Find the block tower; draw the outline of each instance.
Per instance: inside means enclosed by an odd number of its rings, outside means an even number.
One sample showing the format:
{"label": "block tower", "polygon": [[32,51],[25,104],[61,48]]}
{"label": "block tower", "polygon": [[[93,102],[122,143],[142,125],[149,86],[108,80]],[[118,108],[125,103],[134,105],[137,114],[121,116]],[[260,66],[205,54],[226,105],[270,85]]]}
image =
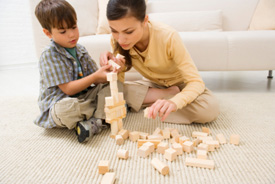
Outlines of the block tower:
{"label": "block tower", "polygon": [[[123,127],[123,123],[122,119],[126,117],[126,109],[124,97],[122,92],[118,92],[117,79],[117,73],[111,72],[107,74],[107,82],[108,80],[110,84],[111,96],[109,97],[105,97],[105,108],[104,110],[106,114],[106,118],[105,120],[106,122],[111,124],[111,137],[114,138],[117,134]],[[115,67],[114,64],[113,67]]]}

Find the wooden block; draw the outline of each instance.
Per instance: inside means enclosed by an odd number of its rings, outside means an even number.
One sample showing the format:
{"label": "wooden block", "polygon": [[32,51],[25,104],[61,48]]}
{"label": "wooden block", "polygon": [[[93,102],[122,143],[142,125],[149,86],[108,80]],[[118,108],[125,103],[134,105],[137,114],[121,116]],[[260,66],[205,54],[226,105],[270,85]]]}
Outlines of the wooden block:
{"label": "wooden block", "polygon": [[181,144],[177,143],[174,143],[173,142],[172,147],[175,151],[176,149],[177,155],[182,155],[183,153],[183,148]]}
{"label": "wooden block", "polygon": [[115,99],[112,97],[105,97],[105,106],[114,106],[115,104]]}
{"label": "wooden block", "polygon": [[108,172],[109,170],[109,161],[107,160],[100,160],[99,164],[98,165],[99,174],[104,174]]}
{"label": "wooden block", "polygon": [[107,73],[107,81],[117,81],[117,73],[111,72],[109,73]]}
{"label": "wooden block", "polygon": [[186,141],[182,144],[183,150],[184,151],[188,153],[192,152],[194,150],[193,146],[193,142],[189,141]]}
{"label": "wooden block", "polygon": [[119,133],[117,134],[122,136],[124,140],[128,139],[129,135],[129,131],[124,129],[122,129],[118,132]]}
{"label": "wooden block", "polygon": [[115,139],[116,141],[117,146],[118,145],[122,145],[124,142],[124,140],[122,136],[120,135],[116,135]]}
{"label": "wooden block", "polygon": [[149,134],[148,133],[140,132],[139,133],[139,139],[147,139],[147,137]]}
{"label": "wooden block", "polygon": [[200,140],[200,143],[204,141],[212,141],[213,139],[214,138],[210,136],[202,137],[198,136],[200,137],[196,137]]}
{"label": "wooden block", "polygon": [[[108,60],[108,64],[111,65],[112,65],[113,68],[119,69],[121,66],[113,61],[114,60],[109,59],[111,60]],[[111,67],[111,69],[112,69],[112,68]]]}
{"label": "wooden block", "polygon": [[214,151],[215,148],[219,148],[219,142],[215,140],[207,140],[202,142],[209,145],[208,150],[209,151]]}
{"label": "wooden block", "polygon": [[118,99],[119,103],[120,101],[124,101],[124,96],[122,92],[118,92]]}
{"label": "wooden block", "polygon": [[179,136],[179,143],[182,145],[184,142],[189,141],[191,140],[189,138],[185,136],[181,136],[180,138]]}
{"label": "wooden block", "polygon": [[118,53],[116,56],[117,59],[124,59],[126,57]]}
{"label": "wooden block", "polygon": [[157,158],[153,158],[151,162],[151,165],[156,169],[163,175],[167,175],[169,173],[169,169],[168,165],[165,164],[158,159]]}
{"label": "wooden block", "polygon": [[240,135],[236,134],[232,134],[230,137],[230,144],[239,145],[240,137]]}
{"label": "wooden block", "polygon": [[163,140],[164,139],[162,135],[158,134],[159,135],[151,135],[147,136],[148,139],[153,140]]}
{"label": "wooden block", "polygon": [[122,130],[123,128],[123,123],[122,119],[119,119],[118,122],[118,131]]}
{"label": "wooden block", "polygon": [[157,128],[156,128],[152,135],[162,135],[162,131],[159,127]]}
{"label": "wooden block", "polygon": [[117,157],[123,159],[128,159],[129,153],[129,151],[127,151],[129,150],[119,149],[117,153]]}
{"label": "wooden block", "polygon": [[157,147],[157,145],[162,141],[158,140],[148,140],[138,139],[138,147],[141,147],[144,143],[148,142],[152,142],[155,146],[156,149]]}
{"label": "wooden block", "polygon": [[117,135],[118,131],[118,126],[117,121],[116,121],[112,123],[111,126],[111,134],[116,135]]}
{"label": "wooden block", "polygon": [[135,131],[131,132],[129,134],[129,139],[134,142],[136,142],[139,138],[139,132]]}
{"label": "wooden block", "polygon": [[208,151],[208,145],[204,143],[200,143],[197,148],[197,150],[203,150]]}
{"label": "wooden block", "polygon": [[192,137],[206,137],[208,134],[204,132],[201,132],[195,131],[193,132],[192,133]]}
{"label": "wooden block", "polygon": [[170,161],[172,161],[176,159],[177,155],[177,151],[171,148],[167,148],[169,149],[166,149],[164,154],[164,158]]}
{"label": "wooden block", "polygon": [[149,111],[149,107],[148,107],[144,109],[144,116],[145,118],[149,118],[148,115]]}
{"label": "wooden block", "polygon": [[193,142],[193,146],[196,147],[200,142],[201,141],[197,138],[192,141]]}
{"label": "wooden block", "polygon": [[217,133],[216,138],[219,142],[221,144],[225,144],[226,143],[226,139],[224,135],[222,134],[218,134]]}
{"label": "wooden block", "polygon": [[138,150],[137,155],[144,158],[148,156],[151,152],[149,147],[147,146],[143,146],[145,145],[141,146]]}
{"label": "wooden block", "polygon": [[180,135],[177,129],[174,129],[170,132],[172,137],[180,137]]}
{"label": "wooden block", "polygon": [[163,137],[165,139],[170,139],[170,130],[166,128],[162,131]]}
{"label": "wooden block", "polygon": [[149,142],[147,142],[143,144],[143,146],[147,146],[152,154],[153,151],[154,153],[155,148],[153,143]]}
{"label": "wooden block", "polygon": [[213,169],[214,167],[214,161],[212,160],[207,160],[195,158],[186,157],[185,164],[187,166],[191,166],[205,168]]}
{"label": "wooden block", "polygon": [[203,150],[197,150],[197,158],[200,159],[207,159],[207,151]]}
{"label": "wooden block", "polygon": [[103,177],[101,181],[101,184],[113,184],[115,181],[115,173],[113,172],[109,172],[107,173],[103,176]]}
{"label": "wooden block", "polygon": [[209,128],[206,127],[202,127],[202,132],[207,133],[209,136],[211,132]]}
{"label": "wooden block", "polygon": [[164,142],[162,142],[158,144],[157,147],[157,151],[156,149],[157,153],[159,153],[164,154],[166,149],[168,149],[169,148],[168,143]]}

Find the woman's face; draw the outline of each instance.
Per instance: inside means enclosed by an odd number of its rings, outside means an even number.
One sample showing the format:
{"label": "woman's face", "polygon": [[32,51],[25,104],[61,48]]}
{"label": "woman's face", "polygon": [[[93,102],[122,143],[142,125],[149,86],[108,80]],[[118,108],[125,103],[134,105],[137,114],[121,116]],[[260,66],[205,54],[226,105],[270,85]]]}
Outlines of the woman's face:
{"label": "woman's face", "polygon": [[113,38],[115,39],[124,50],[128,50],[135,46],[138,42],[140,42],[144,33],[144,30],[145,22],[142,22],[138,20],[134,17],[132,16],[128,16],[130,17],[125,17],[121,19],[117,20],[109,20],[109,26],[110,26]]}

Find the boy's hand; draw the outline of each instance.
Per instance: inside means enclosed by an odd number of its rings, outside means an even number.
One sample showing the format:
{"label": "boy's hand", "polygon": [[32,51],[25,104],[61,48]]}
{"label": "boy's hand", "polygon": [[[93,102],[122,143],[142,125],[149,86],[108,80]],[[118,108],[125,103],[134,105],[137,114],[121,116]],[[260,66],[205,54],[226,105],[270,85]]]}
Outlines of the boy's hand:
{"label": "boy's hand", "polygon": [[161,121],[164,121],[168,115],[172,112],[176,111],[177,107],[175,103],[169,100],[163,99],[159,99],[149,108],[148,117],[151,118],[155,119],[158,114],[159,114],[159,117],[161,117]]}
{"label": "boy's hand", "polygon": [[107,65],[103,66],[96,71],[95,73],[96,77],[96,81],[95,84],[104,83],[108,82],[107,81],[107,73],[109,73],[111,66],[112,65]]}

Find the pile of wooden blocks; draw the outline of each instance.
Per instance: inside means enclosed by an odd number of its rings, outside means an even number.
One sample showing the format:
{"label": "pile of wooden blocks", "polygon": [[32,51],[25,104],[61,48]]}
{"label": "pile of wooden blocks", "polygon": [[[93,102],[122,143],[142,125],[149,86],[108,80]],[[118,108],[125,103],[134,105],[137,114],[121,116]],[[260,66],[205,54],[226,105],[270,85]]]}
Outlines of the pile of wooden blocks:
{"label": "pile of wooden blocks", "polygon": [[[188,157],[185,158],[185,165],[189,166],[213,169],[215,164],[213,160],[209,160],[207,156],[208,152],[212,152],[219,148],[221,144],[227,143],[224,134],[216,134],[216,140],[210,135],[211,133],[209,129],[204,126],[201,131],[196,131],[192,132],[192,139],[186,136],[181,135],[177,129],[170,128],[166,127],[166,128],[162,130],[158,127],[151,136],[147,133],[135,131],[130,132],[127,130],[122,129],[118,134],[122,136],[124,140],[129,138],[130,141],[137,142],[138,149],[137,154],[139,156],[145,158],[155,151],[160,154],[164,155],[165,159],[171,162],[175,160],[179,156],[183,155],[183,152],[190,153],[196,151],[196,158]],[[163,175],[169,174],[169,169],[168,165],[164,163],[157,158],[153,158],[151,161],[151,165],[156,169]],[[118,158],[124,159],[128,159],[129,151],[120,149],[117,153]],[[238,145],[240,140],[240,136],[235,134],[230,136],[230,144]],[[167,141],[163,141],[166,139]]]}

